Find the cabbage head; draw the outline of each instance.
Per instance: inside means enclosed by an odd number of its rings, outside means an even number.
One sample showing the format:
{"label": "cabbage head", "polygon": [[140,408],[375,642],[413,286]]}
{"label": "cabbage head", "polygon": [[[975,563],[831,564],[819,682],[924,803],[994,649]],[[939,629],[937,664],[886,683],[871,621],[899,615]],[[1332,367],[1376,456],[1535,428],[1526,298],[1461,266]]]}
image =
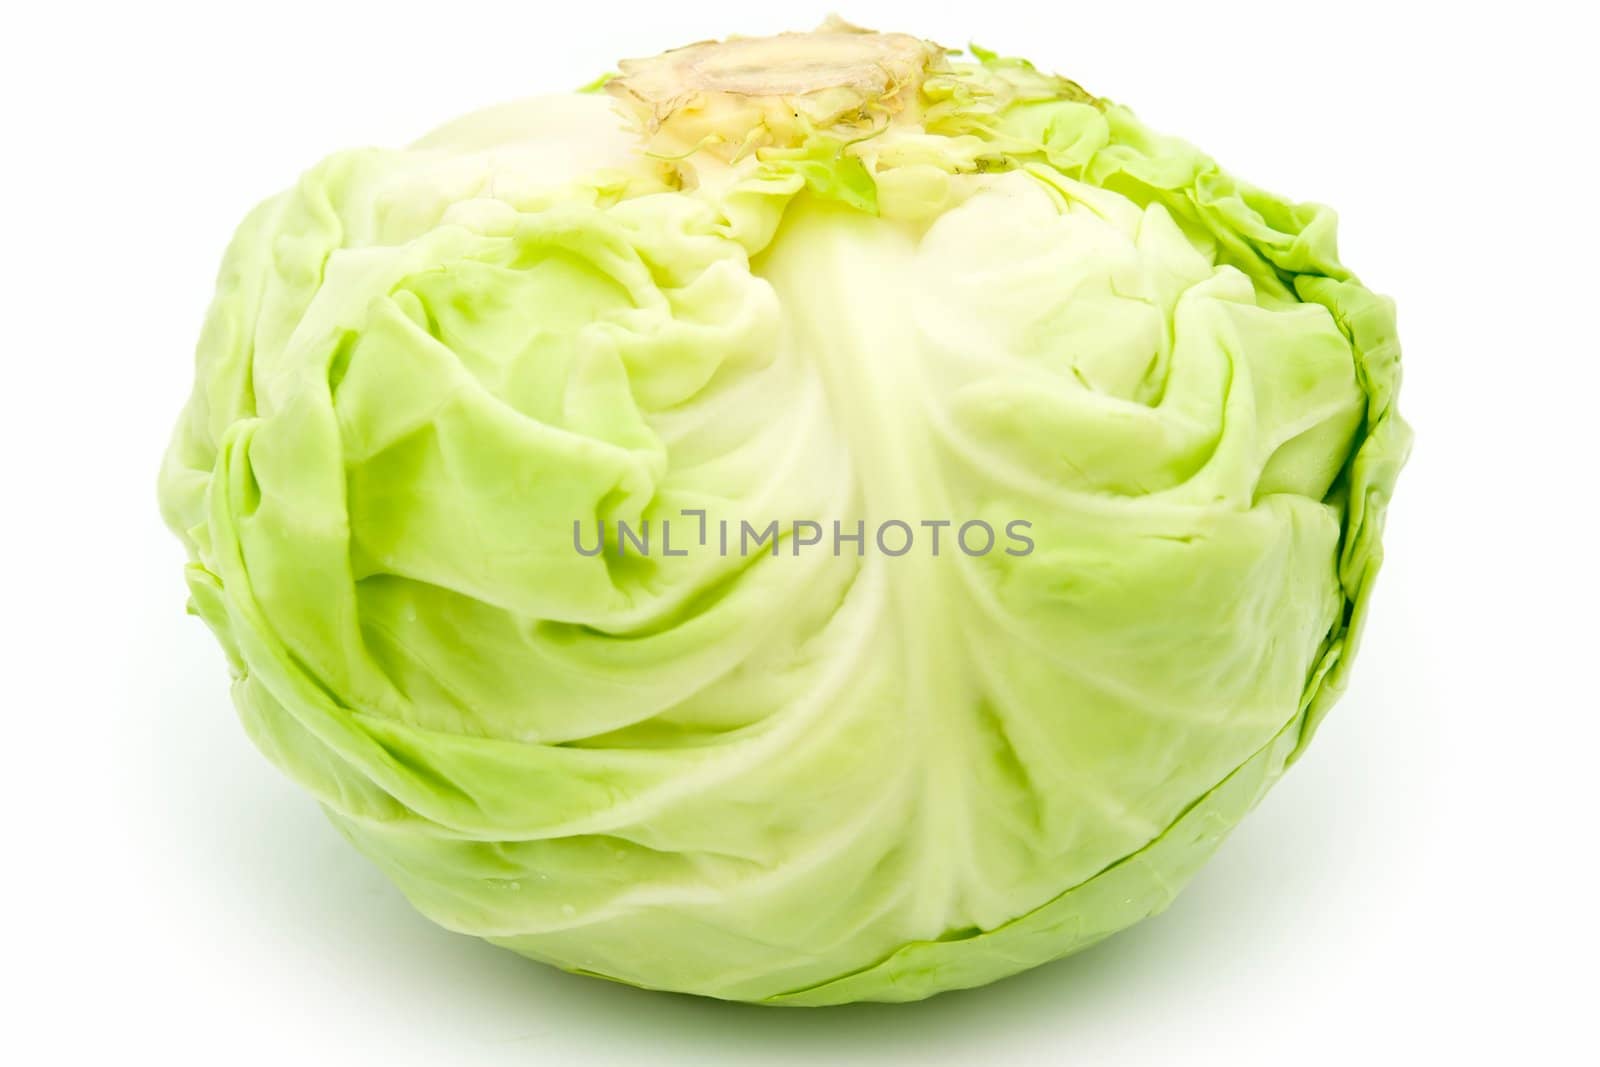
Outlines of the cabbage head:
{"label": "cabbage head", "polygon": [[1332,212],[1263,193],[1116,105],[1027,63],[832,23],[812,33],[702,44],[633,62],[592,88],[469,114],[403,149],[341,151],[247,216],[228,250],[198,348],[196,382],[161,470],[162,514],[187,547],[190,602],[227,650],[237,710],[251,738],[430,919],[558,967],[645,987],[785,1005],[914,999],[999,978],[1075,951],[1160,910],[1304,746],[1344,685],[1380,555],[1380,527],[1409,436],[1394,407],[1400,371],[1393,310],[1338,261]]}

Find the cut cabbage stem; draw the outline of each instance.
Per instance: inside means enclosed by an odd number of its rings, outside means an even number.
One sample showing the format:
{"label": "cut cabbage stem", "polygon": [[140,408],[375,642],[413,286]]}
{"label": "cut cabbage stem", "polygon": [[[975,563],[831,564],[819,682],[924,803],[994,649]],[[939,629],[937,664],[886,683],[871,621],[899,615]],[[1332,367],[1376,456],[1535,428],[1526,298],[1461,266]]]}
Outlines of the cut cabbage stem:
{"label": "cut cabbage stem", "polygon": [[918,85],[929,63],[943,51],[934,44],[909,35],[867,31],[832,21],[815,31],[697,43],[647,59],[625,60],[620,65],[621,75],[606,84],[614,95],[630,97],[648,106],[658,121],[707,93],[763,100],[795,98],[844,89],[864,106],[879,104],[891,105],[905,87]]}

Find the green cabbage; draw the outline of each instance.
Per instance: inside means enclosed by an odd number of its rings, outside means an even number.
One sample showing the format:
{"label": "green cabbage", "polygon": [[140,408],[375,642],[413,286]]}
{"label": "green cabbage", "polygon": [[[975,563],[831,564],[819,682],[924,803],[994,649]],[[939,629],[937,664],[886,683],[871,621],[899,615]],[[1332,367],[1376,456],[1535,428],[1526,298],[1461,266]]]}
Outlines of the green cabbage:
{"label": "green cabbage", "polygon": [[1379,528],[1409,437],[1393,406],[1400,373],[1393,310],[1338,262],[1332,212],[1267,195],[1078,85],[977,49],[965,60],[917,40],[833,24],[816,33],[703,45],[624,65],[601,91],[530,100],[470,115],[405,148],[335,154],[246,218],[226,256],[198,350],[197,380],[161,472],[162,512],[188,548],[191,603],[228,651],[238,712],[253,739],[431,919],[559,967],[653,988],[788,1005],[910,999],[989,981],[1077,950],[1161,909],[1303,747],[1343,686],[1380,555]]}

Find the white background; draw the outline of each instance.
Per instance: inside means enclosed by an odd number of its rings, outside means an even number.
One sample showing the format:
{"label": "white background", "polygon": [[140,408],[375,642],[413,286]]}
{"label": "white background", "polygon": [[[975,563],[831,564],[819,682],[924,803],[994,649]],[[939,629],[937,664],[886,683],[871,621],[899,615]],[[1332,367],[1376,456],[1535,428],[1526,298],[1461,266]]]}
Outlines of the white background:
{"label": "white background", "polygon": [[1339,3],[851,3],[844,14],[867,25],[1027,55],[1200,145],[1252,182],[1341,208],[1345,260],[1400,303],[1407,372],[1402,406],[1419,438],[1390,517],[1388,559],[1353,684],[1314,746],[1167,913],[1085,954],[993,986],[910,1006],[785,1012],[650,994],[557,973],[428,925],[252,750],[232,717],[222,656],[201,623],[183,615],[182,551],[156,517],[154,478],[167,432],[188,390],[192,345],[224,242],[246,210],[327,152],[358,143],[399,144],[465,109],[585,82],[616,60],[707,37],[809,27],[826,10],[736,3],[259,3],[247,6],[140,3],[7,14],[1,35],[0,412],[4,588],[0,956],[8,979],[0,1057],[8,1062],[448,1064],[849,1062],[1306,1063],[1433,1061],[1595,1062],[1596,554],[1596,309],[1600,304],[1592,30],[1529,2],[1477,19],[1464,6]]}

